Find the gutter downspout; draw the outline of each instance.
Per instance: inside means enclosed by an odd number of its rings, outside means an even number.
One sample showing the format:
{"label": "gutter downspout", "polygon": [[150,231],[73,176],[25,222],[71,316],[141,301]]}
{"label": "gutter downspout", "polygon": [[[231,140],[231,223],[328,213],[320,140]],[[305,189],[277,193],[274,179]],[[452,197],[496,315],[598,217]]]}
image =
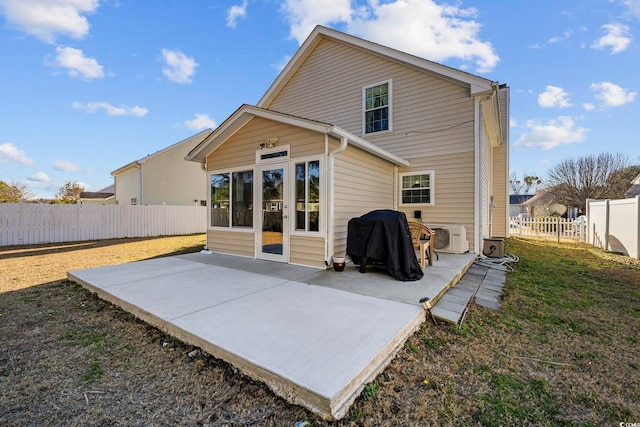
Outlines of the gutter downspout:
{"label": "gutter downspout", "polygon": [[335,164],[334,166],[335,156],[346,150],[348,143],[348,139],[345,137],[341,137],[341,145],[328,153],[328,163],[327,167],[328,171],[327,175],[328,211],[327,234],[326,242],[327,241],[325,253],[325,265],[331,265],[334,249],[335,219],[334,180]]}
{"label": "gutter downspout", "polygon": [[140,175],[139,173],[140,180],[139,187],[140,185],[139,194],[139,205],[144,205],[144,162],[138,162],[138,164],[140,168]]}

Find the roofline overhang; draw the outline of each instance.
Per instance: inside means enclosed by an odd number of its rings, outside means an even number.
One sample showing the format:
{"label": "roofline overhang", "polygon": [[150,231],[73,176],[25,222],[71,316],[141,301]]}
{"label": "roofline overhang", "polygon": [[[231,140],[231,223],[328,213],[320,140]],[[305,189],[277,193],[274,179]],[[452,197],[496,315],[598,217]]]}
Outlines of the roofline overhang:
{"label": "roofline overhang", "polygon": [[450,67],[404,52],[319,25],[313,30],[256,105],[260,107],[267,107],[291,74],[306,57],[312,49],[323,37],[337,40],[343,43],[352,45],[375,53],[393,60],[407,64],[419,69],[442,76],[469,87],[471,96],[492,92],[492,86],[497,83],[491,80]]}
{"label": "roofline overhang", "polygon": [[298,117],[283,113],[254,106],[244,104],[187,155],[184,160],[204,163],[207,156],[225,142],[254,117],[259,117],[339,138],[346,138],[349,144],[362,150],[400,166],[409,166],[409,162],[349,132],[334,125]]}

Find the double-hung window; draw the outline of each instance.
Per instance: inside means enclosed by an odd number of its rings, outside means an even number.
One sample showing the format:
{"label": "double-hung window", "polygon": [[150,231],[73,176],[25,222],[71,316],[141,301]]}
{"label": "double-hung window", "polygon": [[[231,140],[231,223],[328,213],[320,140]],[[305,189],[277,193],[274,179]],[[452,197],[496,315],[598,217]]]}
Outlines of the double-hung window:
{"label": "double-hung window", "polygon": [[386,82],[363,88],[363,101],[364,113],[363,121],[364,133],[367,134],[391,130],[391,80]]}
{"label": "double-hung window", "polygon": [[249,228],[253,227],[253,170],[230,172],[212,174],[210,179],[211,191],[211,226],[218,227],[230,227]]}
{"label": "double-hung window", "polygon": [[317,159],[312,161],[296,162],[295,167],[295,196],[296,206],[295,231],[303,231],[318,232],[320,229],[320,163]]}
{"label": "double-hung window", "polygon": [[434,171],[419,171],[400,174],[401,205],[434,205]]}

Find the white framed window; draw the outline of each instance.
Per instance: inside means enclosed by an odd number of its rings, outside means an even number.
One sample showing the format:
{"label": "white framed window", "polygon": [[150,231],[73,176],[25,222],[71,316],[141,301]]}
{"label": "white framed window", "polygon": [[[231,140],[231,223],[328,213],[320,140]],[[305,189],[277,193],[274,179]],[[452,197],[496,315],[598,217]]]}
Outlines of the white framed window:
{"label": "white framed window", "polygon": [[321,207],[322,185],[321,163],[319,159],[311,160],[296,160],[294,163],[294,176],[295,188],[294,192],[295,202],[295,216],[293,228],[296,232],[320,232],[321,228],[322,212]]}
{"label": "white framed window", "polygon": [[270,148],[262,148],[256,151],[256,164],[266,163],[279,162],[290,159],[290,145],[284,145],[282,146],[277,146]]}
{"label": "white framed window", "polygon": [[432,169],[427,171],[418,171],[403,173],[399,174],[400,180],[400,204],[405,206],[410,205],[435,205],[435,199],[434,195],[435,173]]}
{"label": "white framed window", "polygon": [[371,86],[363,87],[363,132],[365,135],[379,132],[390,131],[392,127],[392,81],[388,80]]}
{"label": "white framed window", "polygon": [[211,208],[210,227],[238,228],[253,228],[253,180],[254,172],[252,168],[248,170],[244,170],[215,173],[210,173],[210,204]]}

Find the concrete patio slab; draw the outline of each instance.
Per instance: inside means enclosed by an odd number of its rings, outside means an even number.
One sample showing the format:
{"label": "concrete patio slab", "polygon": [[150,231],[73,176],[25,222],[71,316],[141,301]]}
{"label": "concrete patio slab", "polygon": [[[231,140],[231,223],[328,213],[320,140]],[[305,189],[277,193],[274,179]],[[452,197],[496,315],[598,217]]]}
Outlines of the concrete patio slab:
{"label": "concrete patio slab", "polygon": [[442,254],[439,262],[425,270],[425,277],[418,282],[399,282],[384,272],[369,268],[363,275],[356,266],[350,265],[342,272],[338,272],[223,255],[198,253],[70,272],[69,278],[156,327],[233,365],[249,376],[266,384],[277,394],[296,404],[300,404],[328,419],[343,417],[364,386],[383,370],[404,342],[426,319],[424,298],[428,298],[427,305],[435,301],[460,278],[473,262],[475,255]]}

